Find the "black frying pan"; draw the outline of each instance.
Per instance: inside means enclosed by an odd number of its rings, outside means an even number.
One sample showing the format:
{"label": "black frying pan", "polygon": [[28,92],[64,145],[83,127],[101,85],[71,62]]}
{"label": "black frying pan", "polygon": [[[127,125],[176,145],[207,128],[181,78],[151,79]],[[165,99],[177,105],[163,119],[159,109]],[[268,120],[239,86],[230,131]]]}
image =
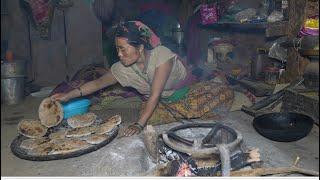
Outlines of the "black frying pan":
{"label": "black frying pan", "polygon": [[297,113],[290,112],[286,113],[271,113],[259,115],[253,119],[253,125],[257,132],[263,136],[269,139],[276,141],[285,142],[289,142],[298,140],[308,135],[311,130],[313,126],[314,120],[308,116]]}

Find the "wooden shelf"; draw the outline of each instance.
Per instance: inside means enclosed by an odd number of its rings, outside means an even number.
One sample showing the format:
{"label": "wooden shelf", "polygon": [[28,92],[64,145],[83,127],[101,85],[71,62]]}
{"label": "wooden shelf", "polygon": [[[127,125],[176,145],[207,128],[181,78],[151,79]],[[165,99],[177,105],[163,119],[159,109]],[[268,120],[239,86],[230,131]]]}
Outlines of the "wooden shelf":
{"label": "wooden shelf", "polygon": [[299,50],[299,53],[303,56],[319,56],[319,50],[315,50],[309,49],[311,50]]}
{"label": "wooden shelf", "polygon": [[213,24],[205,25],[199,24],[199,27],[206,29],[211,29],[223,31],[253,31],[258,32],[265,33],[266,37],[281,36],[287,35],[287,33],[288,21],[279,21],[281,22],[267,23],[269,22],[253,23],[248,23],[228,22],[218,22]]}
{"label": "wooden shelf", "polygon": [[215,29],[226,28],[233,28],[256,29],[265,29],[267,27],[267,23],[246,23],[228,22],[217,22],[217,23],[205,25],[200,24],[199,26],[203,28]]}

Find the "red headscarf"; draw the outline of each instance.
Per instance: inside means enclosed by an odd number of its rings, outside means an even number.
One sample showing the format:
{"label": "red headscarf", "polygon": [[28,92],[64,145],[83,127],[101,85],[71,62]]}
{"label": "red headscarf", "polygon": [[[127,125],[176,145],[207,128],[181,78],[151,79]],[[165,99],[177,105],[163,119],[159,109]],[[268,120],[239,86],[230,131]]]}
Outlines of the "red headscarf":
{"label": "red headscarf", "polygon": [[120,37],[125,38],[127,39],[129,44],[135,46],[143,44],[144,45],[146,49],[152,49],[162,44],[159,37],[147,26],[141,22],[139,21],[126,21],[128,22],[123,22],[118,25],[116,32],[116,37]]}

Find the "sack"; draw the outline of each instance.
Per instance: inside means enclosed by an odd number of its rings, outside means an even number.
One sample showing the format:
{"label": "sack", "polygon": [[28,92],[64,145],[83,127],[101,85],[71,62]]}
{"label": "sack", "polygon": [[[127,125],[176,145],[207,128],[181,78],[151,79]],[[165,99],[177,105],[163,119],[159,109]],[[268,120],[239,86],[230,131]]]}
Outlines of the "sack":
{"label": "sack", "polygon": [[202,25],[212,24],[217,22],[218,21],[218,17],[217,6],[214,4],[209,4],[211,5],[206,4],[202,4],[200,8],[201,22]]}

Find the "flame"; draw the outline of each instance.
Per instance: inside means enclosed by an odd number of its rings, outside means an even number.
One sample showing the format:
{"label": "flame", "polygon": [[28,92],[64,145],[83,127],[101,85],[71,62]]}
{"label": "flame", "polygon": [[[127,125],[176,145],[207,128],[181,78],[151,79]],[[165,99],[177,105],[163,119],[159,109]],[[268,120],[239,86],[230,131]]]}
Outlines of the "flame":
{"label": "flame", "polygon": [[190,169],[188,164],[186,163],[182,163],[180,166],[178,171],[177,172],[176,176],[180,177],[184,177],[191,176],[193,175]]}

